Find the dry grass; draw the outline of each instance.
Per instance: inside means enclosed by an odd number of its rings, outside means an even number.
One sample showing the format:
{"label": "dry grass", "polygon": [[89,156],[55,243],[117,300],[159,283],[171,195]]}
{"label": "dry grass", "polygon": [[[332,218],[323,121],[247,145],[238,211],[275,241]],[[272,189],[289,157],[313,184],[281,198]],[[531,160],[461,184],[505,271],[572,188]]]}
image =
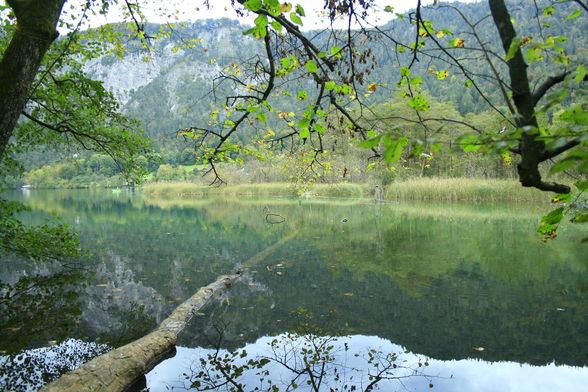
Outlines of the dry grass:
{"label": "dry grass", "polygon": [[162,182],[158,183],[149,183],[144,186],[144,191],[146,195],[161,196],[201,196],[212,195],[235,196],[278,196],[285,197],[302,195],[306,197],[310,196],[352,198],[359,198],[364,196],[364,190],[368,188],[362,185],[345,183],[339,184],[317,184],[310,186],[308,190],[302,191],[293,184],[287,183],[273,183],[241,184],[230,186],[213,187],[204,185],[177,182]]}
{"label": "dry grass", "polygon": [[[516,180],[449,178],[418,178],[390,184],[384,189],[384,199],[393,201],[398,200],[428,200],[451,201],[496,202],[544,202],[549,199],[549,195],[536,189],[524,188]],[[144,188],[145,195],[170,197],[177,196],[204,196],[211,195],[234,196],[270,196],[289,197],[293,196],[316,197],[352,198],[373,197],[373,186],[347,183],[333,184],[315,184],[307,187],[304,191],[290,183],[262,183],[215,187],[204,185],[176,182],[147,183]]]}
{"label": "dry grass", "polygon": [[534,189],[522,187],[519,182],[512,180],[490,179],[448,178],[418,178],[390,184],[386,189],[386,200],[429,200],[452,201],[473,201],[478,202],[487,201],[491,202],[500,201],[522,201],[545,202],[549,197],[547,193]]}

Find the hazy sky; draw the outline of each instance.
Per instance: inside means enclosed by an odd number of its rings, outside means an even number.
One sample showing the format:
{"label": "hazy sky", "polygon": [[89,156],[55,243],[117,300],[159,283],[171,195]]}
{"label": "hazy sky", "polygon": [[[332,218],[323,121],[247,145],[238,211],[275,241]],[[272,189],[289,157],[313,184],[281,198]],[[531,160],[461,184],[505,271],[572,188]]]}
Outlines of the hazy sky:
{"label": "hazy sky", "polygon": [[[231,6],[230,0],[210,0],[211,9],[207,9],[203,0],[138,0],[148,21],[158,23],[186,21],[192,21],[200,19],[225,17],[239,20],[243,24],[253,24],[254,16],[247,16],[239,18]],[[393,18],[395,14],[382,11],[388,5],[394,7],[394,12],[402,13],[416,6],[418,0],[375,0],[375,6],[370,12],[369,24],[383,24]],[[324,0],[281,0],[285,2],[287,1],[293,4],[299,4],[304,7],[306,15],[302,29],[315,29],[329,25],[323,13]],[[110,11],[108,15],[90,15],[90,25],[94,27],[108,23],[119,22],[123,19],[124,1],[119,0],[119,4]],[[87,0],[68,0],[61,18],[71,21],[75,20]],[[335,27],[343,28],[347,26],[346,21],[339,21]],[[430,5],[434,0],[422,0],[423,5]],[[484,0],[459,0],[463,2],[479,2]],[[440,0],[441,3],[449,3],[457,0]],[[5,17],[7,13],[6,9],[4,13],[0,11],[0,18]],[[0,0],[0,6],[5,5],[5,0]],[[89,27],[86,24],[83,28]],[[60,29],[63,33],[65,29]]]}
{"label": "hazy sky", "polygon": [[[213,9],[207,9],[203,4],[203,0],[140,0],[148,20],[155,22],[161,22],[193,21],[199,19],[228,17],[226,18],[239,19],[242,23],[253,24],[253,17],[238,18],[230,4],[230,0],[210,0]],[[371,13],[370,23],[379,24],[387,23],[394,15],[383,11],[385,6],[393,6],[395,12],[403,12],[415,7],[417,0],[376,0],[376,7]],[[326,25],[325,19],[322,15],[324,0],[294,0],[290,3],[303,5],[306,15],[303,29],[315,29]],[[92,25],[98,25],[115,21],[120,18],[120,13],[112,12],[107,16],[92,17]],[[422,0],[423,5],[431,4],[434,0]],[[474,2],[480,0],[460,0],[466,2]],[[455,0],[440,0],[444,2],[452,2]],[[342,22],[341,27],[347,26]]]}

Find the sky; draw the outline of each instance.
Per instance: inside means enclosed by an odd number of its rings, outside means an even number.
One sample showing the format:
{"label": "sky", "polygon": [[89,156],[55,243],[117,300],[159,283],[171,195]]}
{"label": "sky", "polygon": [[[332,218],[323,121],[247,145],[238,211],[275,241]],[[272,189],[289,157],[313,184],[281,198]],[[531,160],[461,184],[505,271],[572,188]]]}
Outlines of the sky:
{"label": "sky", "polygon": [[[239,18],[231,5],[230,0],[210,0],[209,3],[214,6],[210,9],[203,5],[204,0],[141,0],[146,17],[149,21],[161,23],[169,22],[190,21],[209,18],[225,18],[238,19],[245,24],[253,24],[253,17]],[[383,24],[393,18],[394,13],[384,12],[384,7],[389,6],[394,7],[394,12],[402,13],[416,6],[417,0],[376,0],[374,9],[370,14],[369,22],[373,24]],[[324,0],[292,0],[291,4],[300,4],[304,9],[306,15],[302,29],[307,30],[328,26],[323,14]],[[92,17],[91,25],[95,26],[120,20],[121,16],[120,12],[112,12],[108,15]],[[423,0],[421,4],[426,5],[432,4],[434,0]],[[346,21],[340,21],[338,27],[346,27]],[[481,0],[460,0],[466,2],[473,2]],[[441,2],[454,2],[454,0],[441,0]],[[83,0],[69,0],[72,3]]]}
{"label": "sky", "polygon": [[[210,18],[216,19],[225,17],[238,20],[242,23],[252,25],[254,16],[239,17],[231,5],[231,0],[210,0],[211,7],[209,10],[204,4],[204,0],[138,0],[148,21],[158,23],[192,21]],[[377,25],[384,24],[393,18],[396,12],[403,13],[416,6],[418,0],[375,0],[375,5],[370,12],[368,22]],[[306,15],[303,19],[304,25],[301,30],[318,29],[329,26],[324,14],[323,8],[325,0],[289,0],[293,4],[300,4],[304,9]],[[104,24],[119,22],[123,20],[125,5],[124,0],[119,0],[119,4],[106,15],[95,14],[89,17],[89,23],[81,28],[96,27]],[[79,11],[88,0],[67,0],[62,18],[73,22],[79,15]],[[1,10],[5,4],[5,0],[0,0],[0,19],[6,17],[8,10]],[[338,28],[346,28],[348,23],[344,20],[338,20],[334,25]],[[393,7],[394,13],[383,11],[386,6]],[[431,5],[434,0],[422,0],[423,5]],[[451,3],[457,0],[439,0],[440,3]],[[479,2],[484,0],[459,0],[463,2]],[[64,33],[68,30],[61,27],[60,32]]]}

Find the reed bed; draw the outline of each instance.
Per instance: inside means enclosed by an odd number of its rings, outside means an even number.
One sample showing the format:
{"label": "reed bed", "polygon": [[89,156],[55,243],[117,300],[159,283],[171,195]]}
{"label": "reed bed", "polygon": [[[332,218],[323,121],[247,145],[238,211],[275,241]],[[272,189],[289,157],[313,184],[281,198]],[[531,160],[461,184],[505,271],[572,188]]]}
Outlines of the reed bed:
{"label": "reed bed", "polygon": [[[416,178],[388,184],[379,197],[389,201],[406,200],[470,201],[475,202],[544,202],[549,200],[549,194],[535,189],[522,187],[519,182],[512,180],[489,179],[453,178]],[[169,197],[182,196],[206,196],[211,195],[234,196],[321,197],[344,198],[370,198],[374,197],[375,186],[366,184],[343,183],[335,184],[318,184],[308,185],[302,189],[291,183],[265,183],[243,184],[216,187],[189,183],[175,182],[157,182],[144,185],[144,191],[147,196]]]}
{"label": "reed bed", "polygon": [[390,184],[386,187],[386,200],[424,200],[488,202],[509,201],[544,202],[549,199],[549,195],[536,189],[523,187],[515,180],[457,178],[418,178]]}

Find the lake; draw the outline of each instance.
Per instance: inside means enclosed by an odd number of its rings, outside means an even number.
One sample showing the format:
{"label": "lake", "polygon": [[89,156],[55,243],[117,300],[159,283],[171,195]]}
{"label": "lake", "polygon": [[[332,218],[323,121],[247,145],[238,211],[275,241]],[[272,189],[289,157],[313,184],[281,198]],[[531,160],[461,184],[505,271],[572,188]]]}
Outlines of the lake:
{"label": "lake", "polygon": [[[362,391],[369,384],[368,375],[370,349],[382,358],[391,353],[403,371],[412,372],[403,380],[381,380],[381,390],[425,390],[452,391],[580,391],[588,382],[588,245],[579,241],[588,235],[588,227],[565,224],[556,240],[544,243],[535,235],[538,220],[551,206],[522,204],[376,203],[370,200],[218,198],[145,198],[140,192],[103,190],[26,190],[8,194],[33,208],[23,219],[38,224],[55,212],[76,230],[91,257],[61,267],[5,258],[0,266],[0,276],[3,284],[35,286],[2,306],[0,349],[0,380],[5,390],[30,388],[106,349],[122,345],[150,331],[184,300],[219,276],[243,268],[243,278],[195,317],[178,338],[178,352],[146,376],[151,392],[189,386],[198,372],[198,359],[228,350],[247,350],[247,359],[267,356],[275,339],[284,351],[307,344],[309,339],[334,339],[328,346],[332,352],[331,368],[346,377],[325,376],[323,388],[343,387],[345,379]],[[271,372],[276,383],[291,379],[293,375],[274,363]],[[261,378],[250,372],[241,377],[251,391]],[[286,336],[287,331],[300,331],[300,325],[313,325],[311,333]]]}

